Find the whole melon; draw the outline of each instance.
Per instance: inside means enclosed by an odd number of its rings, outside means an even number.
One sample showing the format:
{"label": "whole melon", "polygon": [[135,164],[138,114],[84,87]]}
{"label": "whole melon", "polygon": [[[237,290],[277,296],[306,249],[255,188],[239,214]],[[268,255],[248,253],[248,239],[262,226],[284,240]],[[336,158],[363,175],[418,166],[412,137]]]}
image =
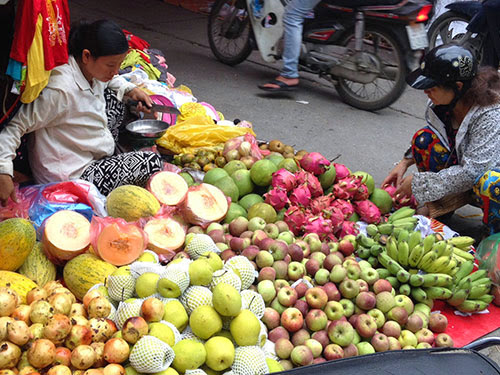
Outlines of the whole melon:
{"label": "whole melon", "polygon": [[82,254],[70,260],[64,267],[63,274],[64,282],[70,291],[81,301],[83,297],[92,286],[99,283],[104,283],[107,277],[115,271],[117,267],[102,260],[92,254]]}
{"label": "whole melon", "polygon": [[10,271],[0,271],[0,287],[7,287],[11,289],[17,293],[20,297],[23,304],[26,304],[26,296],[29,291],[38,286],[38,285],[28,278],[18,273]]}
{"label": "whole melon", "polygon": [[380,210],[382,215],[390,212],[391,211],[393,202],[391,197],[388,192],[384,190],[379,188],[375,188],[369,198],[369,200],[373,202]]}
{"label": "whole melon", "polygon": [[56,279],[56,266],[48,259],[43,250],[43,245],[41,242],[37,242],[23,264],[19,269],[18,272],[32,280],[37,284],[42,287],[48,282]]}
{"label": "whole melon", "polygon": [[33,248],[36,240],[36,232],[33,226],[28,220],[21,218],[11,218],[0,223],[0,270],[15,271],[23,264]]}
{"label": "whole melon", "polygon": [[147,190],[141,187],[133,185],[123,185],[113,190],[107,197],[107,210],[109,216],[122,218],[129,222],[135,221],[141,218],[154,216],[160,208],[160,204],[156,198]]}

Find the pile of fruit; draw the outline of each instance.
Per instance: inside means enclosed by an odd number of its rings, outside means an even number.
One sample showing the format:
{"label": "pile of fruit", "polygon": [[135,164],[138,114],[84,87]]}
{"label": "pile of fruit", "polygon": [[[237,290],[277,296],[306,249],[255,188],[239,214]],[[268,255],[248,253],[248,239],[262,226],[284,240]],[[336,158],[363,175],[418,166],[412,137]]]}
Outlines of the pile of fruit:
{"label": "pile of fruit", "polygon": [[418,223],[411,201],[394,197],[393,187],[375,188],[373,178],[367,172],[351,172],[346,166],[328,161],[320,153],[296,151],[276,140],[260,146],[248,136],[228,141],[220,151],[201,150],[195,155],[181,155],[176,158],[178,164],[206,171],[202,183],[196,183],[187,172],[162,171],[151,177],[145,188],[126,185],[113,190],[107,197],[107,217],[94,217],[90,221],[78,212],[63,210],[52,214],[37,231],[29,221],[17,218],[0,222],[0,369],[3,375],[32,373],[104,375],[147,373],[170,375],[178,373],[216,374],[229,371],[237,375],[263,374],[350,356],[391,350],[453,345],[444,315],[430,312],[437,298],[465,313],[482,311],[494,300],[491,280],[485,270],[473,271],[472,238],[458,237],[446,240],[437,233],[423,237],[415,228]]}

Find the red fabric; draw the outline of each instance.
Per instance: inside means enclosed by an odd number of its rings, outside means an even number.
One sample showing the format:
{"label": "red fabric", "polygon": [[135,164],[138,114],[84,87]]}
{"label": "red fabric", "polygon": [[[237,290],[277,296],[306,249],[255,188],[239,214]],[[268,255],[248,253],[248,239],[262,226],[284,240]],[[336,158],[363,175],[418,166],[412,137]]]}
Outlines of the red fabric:
{"label": "red fabric", "polygon": [[16,16],[15,30],[10,57],[15,60],[24,64],[27,62],[27,55],[34,37],[38,15],[41,14],[43,19],[42,34],[44,45],[44,50],[45,70],[50,71],[55,67],[67,63],[68,59],[68,53],[67,40],[69,35],[70,23],[69,11],[67,0],[19,0]]}
{"label": "red fabric", "polygon": [[448,327],[445,333],[449,334],[453,340],[455,347],[462,347],[495,330],[500,328],[500,308],[492,304],[488,305],[489,314],[473,314],[469,316],[455,315],[455,309],[442,301],[435,301],[433,311],[442,311],[440,312],[448,318]]}
{"label": "red fabric", "polygon": [[143,50],[149,48],[150,44],[146,41],[124,29],[123,30],[123,31],[125,35],[128,42],[130,48],[134,49]]}

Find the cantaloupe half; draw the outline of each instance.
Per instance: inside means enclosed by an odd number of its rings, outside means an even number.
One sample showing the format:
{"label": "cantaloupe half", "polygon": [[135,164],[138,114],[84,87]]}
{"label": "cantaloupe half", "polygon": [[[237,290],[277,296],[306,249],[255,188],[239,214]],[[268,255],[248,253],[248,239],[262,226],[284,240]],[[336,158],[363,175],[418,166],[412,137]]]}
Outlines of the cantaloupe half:
{"label": "cantaloupe half", "polygon": [[99,257],[105,261],[116,266],[120,266],[129,264],[136,260],[141,255],[145,248],[144,236],[140,229],[134,225],[119,225],[116,223],[112,223],[103,228],[97,239],[97,252]]}
{"label": "cantaloupe half", "polygon": [[188,185],[184,178],[183,178],[177,173],[166,171],[162,171],[153,175],[149,180],[147,188],[161,204],[170,205],[170,206],[179,204],[185,197],[188,191]]}
{"label": "cantaloupe half", "polygon": [[87,251],[90,244],[90,223],[85,216],[77,212],[68,210],[61,210],[51,215],[45,222],[42,239],[44,250],[50,260],[54,263],[61,264]]}
{"label": "cantaloupe half", "polygon": [[221,220],[227,213],[229,205],[226,197],[222,191],[213,185],[202,183],[201,185],[190,187],[183,205],[183,212],[184,216],[188,222],[195,225],[199,225],[203,227],[207,226],[212,222]]}
{"label": "cantaloupe half", "polygon": [[143,227],[148,236],[148,248],[159,254],[168,254],[181,248],[185,240],[185,232],[183,227],[177,220],[170,218],[160,218],[156,219],[152,219]]}

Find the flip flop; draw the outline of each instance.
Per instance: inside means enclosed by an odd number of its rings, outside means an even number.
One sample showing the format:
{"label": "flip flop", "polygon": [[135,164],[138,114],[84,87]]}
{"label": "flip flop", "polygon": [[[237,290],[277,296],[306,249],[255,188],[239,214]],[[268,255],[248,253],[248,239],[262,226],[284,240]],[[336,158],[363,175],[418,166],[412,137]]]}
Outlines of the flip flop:
{"label": "flip flop", "polygon": [[[298,89],[299,84],[291,85],[289,85],[281,81],[277,80],[273,80],[273,81],[268,82],[265,84],[258,85],[259,88],[265,91],[272,92],[287,92],[294,91]],[[274,87],[266,87],[267,84],[273,84],[278,86],[280,86],[276,88]]]}

